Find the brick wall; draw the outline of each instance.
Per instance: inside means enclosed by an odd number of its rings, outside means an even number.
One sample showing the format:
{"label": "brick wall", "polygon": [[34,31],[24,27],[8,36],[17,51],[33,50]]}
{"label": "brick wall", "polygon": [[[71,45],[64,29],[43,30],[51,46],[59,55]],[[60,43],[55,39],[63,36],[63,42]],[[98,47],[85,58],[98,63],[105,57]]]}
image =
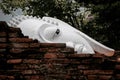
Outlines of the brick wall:
{"label": "brick wall", "polygon": [[87,54],[76,54],[73,49],[69,48],[68,47],[67,49],[65,44],[56,43],[39,43],[37,42],[39,41],[30,39],[27,37],[22,35],[20,29],[16,28],[8,27],[5,22],[0,22],[0,80],[120,80],[120,53],[118,52],[116,52],[114,56],[110,57],[107,57],[103,55],[101,55],[97,53],[93,55]]}

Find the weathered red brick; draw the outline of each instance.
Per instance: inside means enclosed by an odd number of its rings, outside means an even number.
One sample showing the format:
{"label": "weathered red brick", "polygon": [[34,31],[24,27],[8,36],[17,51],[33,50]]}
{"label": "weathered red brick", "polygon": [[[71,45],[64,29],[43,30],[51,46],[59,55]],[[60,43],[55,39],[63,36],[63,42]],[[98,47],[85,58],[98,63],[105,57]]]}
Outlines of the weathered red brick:
{"label": "weathered red brick", "polygon": [[66,54],[58,53],[55,54],[59,57],[57,58],[66,58]]}
{"label": "weathered red brick", "polygon": [[37,75],[34,75],[29,78],[32,80],[37,80],[41,78]]}
{"label": "weathered red brick", "polygon": [[33,59],[25,59],[24,58],[23,63],[32,64],[40,64],[41,60]]}
{"label": "weathered red brick", "polygon": [[55,58],[57,59],[53,59],[52,62],[56,64],[61,64],[62,65],[71,63],[70,60],[65,58],[66,59],[59,58]]}
{"label": "weathered red brick", "polygon": [[110,75],[113,74],[113,70],[84,70],[84,74],[87,75],[91,75],[98,74],[100,75],[103,74],[101,75],[108,74]]}
{"label": "weathered red brick", "polygon": [[100,80],[98,79],[99,75],[87,75],[87,80],[98,80],[96,79]]}
{"label": "weathered red brick", "polygon": [[58,53],[59,52],[59,48],[49,48],[47,52],[52,53]]}
{"label": "weathered red brick", "polygon": [[117,63],[118,61],[120,64],[120,57],[118,57],[117,59]]}
{"label": "weathered red brick", "polygon": [[[43,58],[44,54],[42,53],[37,52],[35,53],[34,54],[29,52],[27,55],[28,55],[26,58],[35,59],[39,59]],[[29,54],[29,53],[30,53],[31,54]]]}
{"label": "weathered red brick", "polygon": [[115,69],[120,70],[120,64],[116,64]]}
{"label": "weathered red brick", "polygon": [[0,49],[0,52],[5,52],[7,50],[4,48],[2,49]]}
{"label": "weathered red brick", "polygon": [[70,62],[72,65],[77,65],[81,64],[81,62],[74,59],[71,59]]}
{"label": "weathered red brick", "polygon": [[0,46],[1,49],[3,49],[7,47],[9,45],[5,43],[1,43]]}
{"label": "weathered red brick", "polygon": [[41,65],[40,64],[36,64],[32,63],[34,64],[27,63],[24,63],[20,64],[15,64],[13,68],[16,70],[21,70],[19,71],[31,69],[33,70],[37,70],[38,69],[39,70]]}
{"label": "weathered red brick", "polygon": [[53,58],[51,59],[56,58],[57,58],[57,55],[53,53],[46,53],[44,56],[44,58]]}
{"label": "weathered red brick", "polygon": [[28,42],[32,42],[34,40],[27,38],[9,38],[9,41],[12,42],[23,42],[27,43]]}
{"label": "weathered red brick", "polygon": [[101,58],[94,58],[96,59],[92,58],[87,58],[89,59],[83,59],[79,61],[83,64],[99,64],[103,62],[103,59]]}
{"label": "weathered red brick", "polygon": [[71,76],[70,75],[67,75],[66,74],[65,79],[70,80],[71,78]]}
{"label": "weathered red brick", "polygon": [[40,47],[55,47],[58,48],[56,47],[61,48],[65,48],[67,46],[65,44],[61,43],[42,43],[41,42]]}
{"label": "weathered red brick", "polygon": [[8,62],[6,63],[13,64],[17,64],[22,62],[22,59],[11,59],[6,61]]}
{"label": "weathered red brick", "polygon": [[2,42],[6,42],[6,38],[0,38],[0,44]]}
{"label": "weathered red brick", "polygon": [[16,32],[12,33],[10,33],[8,34],[10,38],[14,38],[19,37],[19,34]]}
{"label": "weathered red brick", "polygon": [[31,76],[33,75],[26,75],[23,77],[27,80],[31,80]]}
{"label": "weathered red brick", "polygon": [[14,80],[16,78],[14,76],[10,76],[4,75],[0,75],[0,80]]}
{"label": "weathered red brick", "polygon": [[83,70],[84,69],[89,69],[89,66],[88,65],[80,64],[79,66],[78,64],[78,69],[82,70],[81,69]]}
{"label": "weathered red brick", "polygon": [[47,48],[39,48],[39,52],[45,52],[46,53],[47,52],[49,48],[45,47]]}
{"label": "weathered red brick", "polygon": [[4,57],[4,53],[0,53],[0,57]]}
{"label": "weathered red brick", "polygon": [[21,32],[20,28],[17,28],[9,27],[9,31],[12,32]]}
{"label": "weathered red brick", "polygon": [[17,49],[13,47],[14,48],[10,49],[10,52],[13,53],[20,53],[24,51],[24,49],[18,49],[20,48]]}
{"label": "weathered red brick", "polygon": [[65,75],[63,74],[48,74],[47,76],[48,78],[47,79],[51,78],[52,80],[57,79],[64,80],[65,79]]}
{"label": "weathered red brick", "polygon": [[91,54],[69,54],[68,57],[75,58],[80,58],[87,57],[85,58],[89,57],[93,57],[92,56]]}
{"label": "weathered red brick", "polygon": [[30,80],[45,80],[45,77],[47,76],[37,75],[28,75],[30,76],[25,76],[25,79]]}
{"label": "weathered red brick", "polygon": [[26,64],[17,64],[12,67],[16,70],[22,70],[20,71],[27,69],[29,69],[29,66]]}
{"label": "weathered red brick", "polygon": [[6,35],[6,32],[0,32],[0,37],[6,37],[7,33]]}
{"label": "weathered red brick", "polygon": [[98,79],[99,77],[99,80],[110,80],[110,79],[112,75],[99,75]]}
{"label": "weathered red brick", "polygon": [[11,47],[18,48],[29,48],[29,43],[13,43],[12,42]]}
{"label": "weathered red brick", "polygon": [[75,53],[73,48],[60,48],[59,52],[63,53],[67,53],[66,54],[68,53],[69,54],[73,53],[71,54]]}
{"label": "weathered red brick", "polygon": [[120,74],[116,74],[116,76],[114,76],[118,79],[116,80],[120,80]]}
{"label": "weathered red brick", "polygon": [[33,48],[39,48],[41,43],[30,43],[30,47]]}
{"label": "weathered red brick", "polygon": [[39,64],[29,64],[28,67],[30,69],[40,69],[40,64],[39,66],[40,62]]}
{"label": "weathered red brick", "polygon": [[23,75],[33,75],[38,73],[34,70],[25,70],[21,72]]}

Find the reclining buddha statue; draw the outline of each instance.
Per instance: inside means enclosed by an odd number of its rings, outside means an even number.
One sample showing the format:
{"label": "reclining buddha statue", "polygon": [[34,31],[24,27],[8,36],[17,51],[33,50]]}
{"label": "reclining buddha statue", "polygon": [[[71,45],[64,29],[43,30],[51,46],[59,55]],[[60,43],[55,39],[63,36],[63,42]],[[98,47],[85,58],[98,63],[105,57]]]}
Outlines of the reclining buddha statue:
{"label": "reclining buddha statue", "polygon": [[21,29],[23,35],[33,39],[33,40],[36,39],[41,43],[65,43],[67,47],[74,48],[74,49],[77,53],[78,54],[95,54],[95,52],[106,55],[107,56],[112,56],[114,53],[114,49],[112,49],[100,43],[88,36],[82,32],[78,30],[66,23],[60,20],[55,18],[49,17],[38,18],[30,16],[26,16],[20,15],[22,16],[17,16],[12,18],[8,23],[9,26],[19,28]]}

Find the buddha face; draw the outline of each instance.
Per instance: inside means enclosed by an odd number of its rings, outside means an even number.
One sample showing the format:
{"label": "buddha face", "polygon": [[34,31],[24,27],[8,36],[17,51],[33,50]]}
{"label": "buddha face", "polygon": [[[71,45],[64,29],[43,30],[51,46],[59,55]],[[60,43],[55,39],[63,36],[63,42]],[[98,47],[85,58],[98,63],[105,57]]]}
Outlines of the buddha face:
{"label": "buddha face", "polygon": [[112,56],[114,53],[114,49],[112,49],[103,45],[100,43],[96,41],[80,31],[79,31],[68,24],[60,20],[54,18],[48,17],[43,17],[42,19],[36,18],[29,16],[19,16],[15,18],[14,18],[10,21],[10,25],[21,29],[21,33],[22,32],[24,36],[27,36],[32,39],[36,39],[41,43],[66,43],[67,46],[70,47],[74,48],[78,53],[91,53],[91,55],[95,51],[99,53],[104,54],[108,56]]}
{"label": "buddha face", "polygon": [[39,38],[42,38],[43,41],[41,42],[50,42],[51,43],[58,40],[59,38],[60,40],[61,35],[61,31],[57,26],[53,25],[47,25],[45,24],[41,26],[38,31]]}

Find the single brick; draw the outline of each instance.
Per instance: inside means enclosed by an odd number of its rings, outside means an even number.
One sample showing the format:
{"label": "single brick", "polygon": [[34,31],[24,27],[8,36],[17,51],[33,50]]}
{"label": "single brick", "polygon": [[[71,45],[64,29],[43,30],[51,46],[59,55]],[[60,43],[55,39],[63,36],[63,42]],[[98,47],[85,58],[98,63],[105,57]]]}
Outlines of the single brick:
{"label": "single brick", "polygon": [[14,80],[16,78],[14,76],[2,75],[0,75],[0,80]]}
{"label": "single brick", "polygon": [[39,75],[28,75],[24,76],[26,80],[45,80],[46,76],[41,75],[37,74]]}
{"label": "single brick", "polygon": [[34,76],[30,76],[30,80],[41,80],[39,75],[32,75]]}
{"label": "single brick", "polygon": [[17,64],[12,67],[16,70],[22,70],[29,69],[28,64]]}
{"label": "single brick", "polygon": [[12,42],[16,42],[21,43],[19,42],[23,43],[21,42],[28,43],[29,43],[33,41],[32,39],[26,38],[9,38],[9,41]]}
{"label": "single brick", "polygon": [[71,76],[70,75],[66,75],[65,78],[66,80],[70,80],[71,78]]}
{"label": "single brick", "polygon": [[120,64],[116,64],[115,69],[120,70]]}
{"label": "single brick", "polygon": [[49,58],[54,59],[52,58],[57,58],[57,55],[53,53],[46,53],[44,56],[44,58]]}
{"label": "single brick", "polygon": [[101,58],[89,58],[87,59],[78,60],[83,64],[99,64],[103,62],[103,59]]}
{"label": "single brick", "polygon": [[120,80],[120,74],[116,74],[115,76],[116,80]]}
{"label": "single brick", "polygon": [[0,48],[3,49],[7,47],[9,45],[5,43],[0,43]]}
{"label": "single brick", "polygon": [[30,47],[33,48],[39,48],[41,43],[30,43]]}
{"label": "single brick", "polygon": [[58,80],[56,79],[60,80],[64,80],[66,76],[63,74],[48,74],[47,76],[48,78],[47,79],[51,78],[49,79],[53,80]]}
{"label": "single brick", "polygon": [[[37,59],[39,59],[43,58],[44,54],[45,53],[40,53],[36,52],[38,53],[33,54],[35,53],[26,54],[27,56],[23,58]],[[24,57],[24,54],[23,55]]]}
{"label": "single brick", "polygon": [[[55,48],[51,47],[53,48],[48,48],[48,51],[46,52],[51,53],[59,53],[61,49],[61,48]],[[64,48],[62,48],[62,49],[63,49]]]}
{"label": "single brick", "polygon": [[69,48],[65,47],[67,48],[60,48],[59,52],[64,53],[72,54],[71,53],[73,54],[74,53],[74,49],[73,48]]}
{"label": "single brick", "polygon": [[6,37],[7,33],[6,35],[6,32],[1,32],[0,30],[0,37]]}
{"label": "single brick", "polygon": [[108,74],[106,75],[110,74],[108,75],[113,74],[113,70],[84,70],[84,74],[87,75],[95,75],[96,74],[103,75]]}
{"label": "single brick", "polygon": [[90,68],[91,69],[89,65],[80,64],[79,66],[78,64],[78,69],[80,70],[83,69],[81,70],[85,69],[89,69]]}
{"label": "single brick", "polygon": [[112,75],[114,70],[100,70],[99,73],[101,74]]}
{"label": "single brick", "polygon": [[42,48],[47,47],[55,47],[58,48],[56,47],[61,48],[65,48],[66,46],[66,44],[60,43],[42,43],[41,42],[40,47],[44,47]]}
{"label": "single brick", "polygon": [[8,62],[6,63],[13,64],[18,64],[22,62],[22,59],[11,59],[6,61]]}
{"label": "single brick", "polygon": [[53,59],[53,63],[58,64],[58,63],[64,65],[64,64],[68,64],[71,63],[69,59],[65,58],[66,59],[59,58],[55,58],[57,59]]}
{"label": "single brick", "polygon": [[13,43],[12,42],[11,47],[16,48],[29,48],[29,43]]}
{"label": "single brick", "polygon": [[40,63],[38,64],[31,64],[27,65],[28,67],[28,69],[40,69],[40,65],[41,67]]}
{"label": "single brick", "polygon": [[20,28],[17,28],[9,27],[9,31],[12,32],[21,32]]}
{"label": "single brick", "polygon": [[100,80],[98,79],[99,75],[87,75],[87,80],[98,80],[96,79]]}
{"label": "single brick", "polygon": [[70,54],[66,57],[71,58],[83,58],[92,57],[92,54]]}
{"label": "single brick", "polygon": [[56,53],[58,58],[66,58],[66,56],[67,54],[60,53]]}
{"label": "single brick", "polygon": [[0,53],[3,52],[7,51],[6,50],[5,48],[1,49],[0,47]]}
{"label": "single brick", "polygon": [[23,75],[33,75],[37,74],[36,70],[25,70],[21,72]]}
{"label": "single brick", "polygon": [[12,33],[14,32],[12,32],[8,34],[10,38],[15,38],[19,37],[19,34],[16,32]]}
{"label": "single brick", "polygon": [[25,59],[24,58],[23,63],[32,64],[40,64],[41,60],[33,59]]}
{"label": "single brick", "polygon": [[110,80],[110,79],[112,75],[99,75],[98,79],[101,80]]}
{"label": "single brick", "polygon": [[17,49],[13,47],[13,48],[10,49],[10,52],[13,53],[20,53],[24,51],[24,49],[18,49],[20,48]]}
{"label": "single brick", "polygon": [[120,57],[118,57],[117,60],[118,63],[120,63]]}
{"label": "single brick", "polygon": [[6,42],[6,38],[0,38],[0,43],[2,43]]}
{"label": "single brick", "polygon": [[45,48],[39,48],[39,52],[44,52],[44,53],[48,52],[49,47],[48,49],[47,47]]}

